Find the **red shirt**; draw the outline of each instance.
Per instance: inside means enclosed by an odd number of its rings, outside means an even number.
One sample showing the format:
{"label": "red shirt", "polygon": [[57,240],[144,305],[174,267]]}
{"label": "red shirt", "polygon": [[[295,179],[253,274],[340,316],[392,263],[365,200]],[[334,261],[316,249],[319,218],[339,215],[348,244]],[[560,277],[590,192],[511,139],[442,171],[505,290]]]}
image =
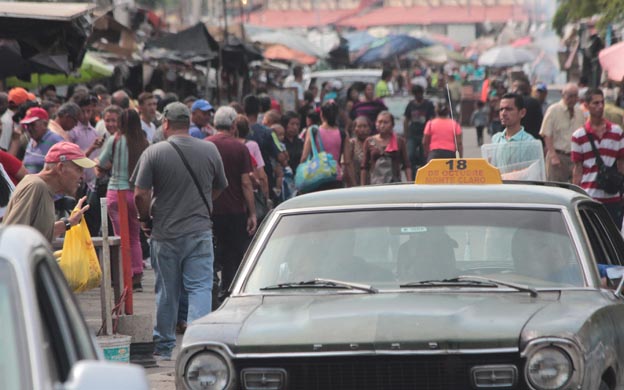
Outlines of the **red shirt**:
{"label": "red shirt", "polygon": [[585,126],[575,131],[572,136],[571,145],[571,161],[577,163],[582,163],[583,168],[580,186],[593,198],[603,203],[616,203],[620,201],[620,194],[610,194],[597,187],[597,180],[598,166],[587,133],[593,134],[594,142],[601,158],[606,166],[613,166],[619,160],[624,159],[624,132],[619,126],[610,122],[606,121],[606,131],[599,139],[592,130],[588,120]]}
{"label": "red shirt", "polygon": [[215,135],[207,137],[206,140],[213,142],[216,146],[221,156],[223,163],[225,172],[228,182],[228,186],[223,192],[214,202],[214,215],[237,214],[246,214],[247,210],[242,188],[242,181],[241,176],[246,173],[248,174],[252,172],[251,157],[248,148],[233,136],[220,132]]}
{"label": "red shirt", "polygon": [[17,185],[18,181],[16,177],[17,173],[23,165],[21,161],[12,155],[4,151],[0,150],[0,162],[14,184]]}

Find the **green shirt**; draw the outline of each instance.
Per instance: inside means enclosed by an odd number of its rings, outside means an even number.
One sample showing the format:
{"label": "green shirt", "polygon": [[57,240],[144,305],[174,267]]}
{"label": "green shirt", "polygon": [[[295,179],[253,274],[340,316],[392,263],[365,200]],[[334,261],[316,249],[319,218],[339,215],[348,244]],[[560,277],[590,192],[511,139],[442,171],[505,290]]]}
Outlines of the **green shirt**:
{"label": "green shirt", "polygon": [[108,186],[108,190],[129,190],[134,188],[129,182],[128,161],[128,149],[125,135],[121,135],[117,140],[115,147],[115,151],[113,156],[113,144],[116,138],[115,136],[109,136],[99,156],[100,166],[106,166],[110,163],[112,163],[112,168],[111,175]]}
{"label": "green shirt", "polygon": [[376,98],[380,98],[391,95],[390,94],[390,93],[387,82],[383,80],[379,80],[376,85],[375,88],[375,96]]}

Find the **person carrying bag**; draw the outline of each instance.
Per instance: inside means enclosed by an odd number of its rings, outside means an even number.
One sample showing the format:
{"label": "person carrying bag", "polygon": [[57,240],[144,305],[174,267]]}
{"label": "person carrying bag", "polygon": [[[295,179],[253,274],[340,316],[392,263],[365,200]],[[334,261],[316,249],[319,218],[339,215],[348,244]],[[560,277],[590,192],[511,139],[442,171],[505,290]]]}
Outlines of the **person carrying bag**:
{"label": "person carrying bag", "polygon": [[[310,129],[311,145],[312,153],[307,160],[301,163],[297,168],[295,179],[295,185],[298,191],[304,193],[314,191],[324,184],[337,181],[337,163],[331,154],[325,151],[319,131],[318,126],[312,126]],[[317,148],[317,140],[318,142],[318,151]]]}
{"label": "person carrying bag", "polygon": [[624,190],[624,176],[617,170],[617,161],[611,166],[606,166],[597,149],[594,142],[594,138],[592,134],[588,132],[587,135],[590,141],[590,144],[595,157],[598,168],[597,178],[596,181],[599,188],[610,194],[621,194]]}

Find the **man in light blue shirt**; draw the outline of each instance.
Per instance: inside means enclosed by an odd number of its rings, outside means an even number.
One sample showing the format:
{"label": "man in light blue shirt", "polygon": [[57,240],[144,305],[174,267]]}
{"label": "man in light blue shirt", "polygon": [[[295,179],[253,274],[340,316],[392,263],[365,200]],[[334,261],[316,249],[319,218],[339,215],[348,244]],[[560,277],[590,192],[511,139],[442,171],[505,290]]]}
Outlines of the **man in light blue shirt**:
{"label": "man in light blue shirt", "polygon": [[540,147],[536,147],[533,141],[537,141],[532,135],[525,131],[521,123],[522,118],[526,115],[526,110],[524,106],[524,100],[521,95],[513,93],[509,93],[501,96],[500,109],[499,114],[501,122],[505,127],[503,131],[492,135],[492,144],[505,144],[506,146],[497,148],[493,154],[490,163],[500,169],[502,173],[519,169],[526,168],[526,162],[534,161],[539,159]]}

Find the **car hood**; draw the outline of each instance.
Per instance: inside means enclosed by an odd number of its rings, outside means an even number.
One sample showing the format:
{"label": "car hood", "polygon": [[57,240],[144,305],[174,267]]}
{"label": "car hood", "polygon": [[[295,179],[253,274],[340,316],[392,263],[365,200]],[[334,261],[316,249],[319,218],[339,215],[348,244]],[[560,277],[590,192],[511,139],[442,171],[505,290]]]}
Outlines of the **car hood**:
{"label": "car hood", "polygon": [[[230,299],[223,312],[199,321],[196,325],[226,325],[231,337],[235,327],[237,335],[226,342],[234,353],[291,352],[331,352],[349,350],[446,350],[496,348],[517,348],[522,330],[527,321],[544,307],[559,298],[557,293],[542,294],[534,298],[523,292],[493,293],[463,293],[407,292],[368,294],[362,293],[303,295],[267,295],[253,304],[249,302],[233,311],[237,298]],[[228,313],[236,313],[236,321],[223,321]]]}

